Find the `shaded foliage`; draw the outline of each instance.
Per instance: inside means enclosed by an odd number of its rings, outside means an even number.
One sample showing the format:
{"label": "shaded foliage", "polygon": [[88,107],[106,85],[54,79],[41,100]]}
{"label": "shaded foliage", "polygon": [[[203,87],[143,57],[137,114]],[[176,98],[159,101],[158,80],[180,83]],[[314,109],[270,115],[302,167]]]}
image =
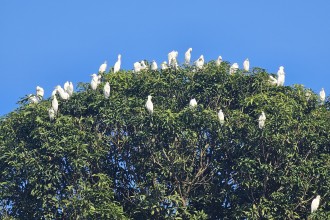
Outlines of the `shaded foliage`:
{"label": "shaded foliage", "polygon": [[[264,69],[256,68],[251,72],[228,75],[229,64],[224,62],[218,67],[212,61],[201,70],[196,70],[192,67],[135,73],[128,71],[104,74],[102,83],[95,92],[86,84],[80,84],[80,90],[67,101],[60,101],[58,114],[55,121],[49,121],[48,112],[51,101],[45,100],[38,104],[23,103],[19,109],[2,118],[0,124],[0,216],[21,219],[75,218],[90,219],[258,219],[289,219],[318,218],[329,216],[330,166],[330,126],[329,101],[321,106],[315,93],[307,100],[305,87],[299,85],[281,87],[271,86],[268,81],[269,76]],[[310,202],[318,194],[322,195],[320,209],[310,216]],[[151,116],[144,107],[148,95],[153,95],[154,112]],[[265,129],[259,129],[257,120],[262,110],[267,114]],[[109,82],[111,87],[110,98],[105,100],[102,91],[105,82]],[[221,127],[216,113],[221,109],[225,113],[225,123]],[[195,108],[189,108],[190,98],[196,98],[199,105]]]}

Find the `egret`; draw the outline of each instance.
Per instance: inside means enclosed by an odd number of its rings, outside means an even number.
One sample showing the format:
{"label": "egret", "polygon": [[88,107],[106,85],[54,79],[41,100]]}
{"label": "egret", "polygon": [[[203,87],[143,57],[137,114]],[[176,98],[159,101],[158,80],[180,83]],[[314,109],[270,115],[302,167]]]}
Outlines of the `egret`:
{"label": "egret", "polygon": [[59,84],[58,86],[56,86],[57,91],[59,94],[61,98],[61,99],[65,100],[69,99],[69,94],[65,91],[64,90]]}
{"label": "egret", "polygon": [[121,64],[121,54],[119,54],[118,57],[118,59],[114,66],[114,73],[116,73],[120,70]]}
{"label": "egret", "polygon": [[167,63],[165,60],[161,65],[161,69],[164,70],[166,70],[168,68]]}
{"label": "egret", "polygon": [[72,96],[73,92],[74,89],[73,84],[72,82],[69,82],[69,85],[66,92],[71,96]]}
{"label": "egret", "polygon": [[145,63],[143,59],[140,63],[141,65],[141,70],[148,69],[148,68]]}
{"label": "egret", "polygon": [[282,86],[284,85],[285,77],[284,67],[282,66],[280,66],[278,71],[277,74],[278,75],[277,80],[277,86]]}
{"label": "egret", "polygon": [[326,96],[324,88],[323,87],[319,93],[321,103],[323,104],[325,100]]}
{"label": "egret", "polygon": [[65,92],[66,91],[67,93],[69,86],[69,81],[66,81],[64,84],[63,88]]}
{"label": "egret", "polygon": [[219,56],[216,61],[216,66],[220,66],[222,62],[222,56]]}
{"label": "egret", "polygon": [[58,101],[55,95],[53,96],[52,105],[52,109],[54,110],[55,114],[57,114],[58,108]]}
{"label": "egret", "polygon": [[244,71],[248,72],[249,70],[250,64],[249,63],[249,59],[247,58],[243,63],[243,65]]}
{"label": "egret", "polygon": [[197,102],[195,98],[191,99],[189,104],[191,108],[193,108],[197,106]]}
{"label": "egret", "polygon": [[38,97],[34,95],[30,94],[28,100],[29,98],[30,103],[38,103],[39,101]]}
{"label": "egret", "polygon": [[232,74],[236,73],[236,72],[239,68],[239,67],[238,63],[233,63],[230,68],[229,73]]}
{"label": "egret", "polygon": [[102,73],[106,71],[107,66],[107,62],[105,61],[104,63],[100,65],[99,70],[100,73]]}
{"label": "egret", "polygon": [[148,95],[148,99],[145,105],[145,106],[150,114],[154,113],[153,112],[153,105],[152,100],[151,102],[152,96],[150,95]]}
{"label": "egret", "polygon": [[177,56],[178,56],[178,52],[176,51],[170,51],[172,52],[168,53],[168,62],[170,66],[174,66],[175,64],[176,63],[173,64],[172,62],[176,62]]}
{"label": "egret", "polygon": [[138,62],[136,62],[132,65],[134,65],[134,71],[135,73],[140,72],[141,68],[141,64]]}
{"label": "egret", "polygon": [[187,65],[191,64],[190,63],[191,56],[192,48],[189,48],[185,53],[185,64]]}
{"label": "egret", "polygon": [[316,198],[313,199],[311,205],[311,213],[312,213],[318,209],[321,197],[319,196],[321,195],[317,195]]}
{"label": "egret", "polygon": [[52,97],[56,95],[57,91],[56,87],[52,92],[51,97],[52,95]]}
{"label": "egret", "polygon": [[272,85],[277,85],[277,79],[270,75],[269,78],[269,83]]}
{"label": "egret", "polygon": [[218,117],[221,125],[225,124],[224,123],[224,114],[221,109],[220,109],[218,113]]}
{"label": "egret", "polygon": [[106,83],[103,90],[104,95],[106,99],[108,99],[110,95],[110,87],[109,82],[106,82]]}
{"label": "egret", "polygon": [[202,55],[195,61],[195,65],[198,69],[202,69],[204,64],[204,56]]}
{"label": "egret", "polygon": [[90,75],[92,76],[91,85],[92,89],[95,90],[96,90],[99,83],[99,77],[95,74]]}
{"label": "egret", "polygon": [[49,115],[50,121],[53,121],[55,117],[55,110],[51,107],[52,108],[48,109],[48,113]]}
{"label": "egret", "polygon": [[151,70],[157,70],[158,68],[157,64],[153,59],[151,66]]}
{"label": "egret", "polygon": [[41,87],[37,86],[36,89],[36,93],[38,98],[41,99],[43,98],[44,94],[44,89]]}
{"label": "egret", "polygon": [[264,112],[262,110],[262,113],[259,117],[259,121],[258,119],[259,123],[259,128],[262,129],[264,128],[265,124],[266,117]]}

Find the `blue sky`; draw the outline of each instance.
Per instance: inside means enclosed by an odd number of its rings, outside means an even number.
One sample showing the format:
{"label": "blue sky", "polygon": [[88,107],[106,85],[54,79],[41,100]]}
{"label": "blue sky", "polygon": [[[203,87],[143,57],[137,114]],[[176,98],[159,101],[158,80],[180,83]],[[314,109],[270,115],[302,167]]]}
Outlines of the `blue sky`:
{"label": "blue sky", "polygon": [[318,93],[323,86],[330,95],[330,1],[324,0],[315,1],[283,0],[272,1],[256,0],[238,0],[224,1],[220,0],[198,1],[191,0],[143,1],[126,0],[116,1],[103,0],[91,1],[84,0],[56,1],[32,0],[33,1],[1,0],[0,5],[0,70],[3,83],[0,88],[0,116],[8,113],[17,107],[16,102],[27,94],[34,93],[37,84],[45,89],[45,98],[49,97],[55,86],[69,80],[76,86],[78,82],[89,82],[91,74],[98,71],[100,64],[107,60],[111,66],[115,63],[118,53],[122,54],[122,69],[132,69],[135,61],[155,59],[158,64],[167,59],[167,53],[173,50],[179,51],[179,60],[183,61],[184,53],[189,47],[193,47],[192,60],[196,60],[202,53],[207,61],[216,59],[219,55],[231,63],[238,62],[241,67],[245,58],[249,58],[251,67],[261,67],[275,74],[281,64],[285,67],[286,77],[285,85],[302,84]]}

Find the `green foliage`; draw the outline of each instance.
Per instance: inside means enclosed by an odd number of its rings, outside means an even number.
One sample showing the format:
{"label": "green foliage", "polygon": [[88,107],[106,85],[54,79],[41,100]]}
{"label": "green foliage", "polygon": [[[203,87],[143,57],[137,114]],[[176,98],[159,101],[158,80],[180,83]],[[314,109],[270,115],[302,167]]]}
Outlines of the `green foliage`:
{"label": "green foliage", "polygon": [[[96,91],[91,90],[88,84],[81,84],[79,92],[74,94],[68,101],[60,101],[58,115],[54,121],[49,121],[48,112],[51,101],[45,100],[38,104],[23,103],[19,109],[2,118],[0,125],[0,214],[3,218],[32,219],[127,219],[307,219],[329,218],[330,164],[330,104],[320,105],[316,93],[307,100],[304,86],[282,87],[271,86],[268,81],[269,75],[263,69],[255,68],[252,72],[229,75],[229,64],[224,62],[218,67],[211,61],[201,70],[196,70],[192,67],[135,73],[128,71],[104,74],[103,81]],[[310,202],[317,194],[321,195],[320,209],[310,215]],[[153,95],[154,112],[151,116],[144,107],[148,95]],[[264,130],[259,129],[257,120],[262,110],[267,116]],[[111,87],[110,99],[105,99],[101,90],[105,82],[109,82]],[[222,108],[226,122],[221,126],[216,113]],[[196,98],[199,105],[195,108],[189,108],[190,98]]]}

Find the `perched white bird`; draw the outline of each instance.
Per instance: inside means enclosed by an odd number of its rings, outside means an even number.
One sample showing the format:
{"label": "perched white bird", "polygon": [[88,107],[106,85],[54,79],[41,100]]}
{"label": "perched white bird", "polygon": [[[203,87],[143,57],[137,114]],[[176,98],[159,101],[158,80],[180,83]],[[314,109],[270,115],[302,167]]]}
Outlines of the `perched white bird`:
{"label": "perched white bird", "polygon": [[246,59],[243,63],[243,65],[244,71],[248,72],[249,70],[250,64],[249,63],[249,59]]}
{"label": "perched white bird", "polygon": [[259,123],[259,128],[262,129],[264,128],[265,124],[266,117],[264,112],[262,110],[262,113],[259,117],[259,121],[258,119]]}
{"label": "perched white bird", "polygon": [[48,109],[48,113],[49,115],[50,121],[53,121],[55,117],[55,110],[51,107],[52,108]]}
{"label": "perched white bird", "polygon": [[158,68],[157,63],[153,60],[151,64],[151,70],[157,70]]}
{"label": "perched white bird", "polygon": [[119,53],[118,58],[118,59],[114,66],[114,73],[116,73],[120,70],[121,64],[121,56]]}
{"label": "perched white bird", "polygon": [[141,70],[143,70],[148,69],[147,65],[145,63],[143,59],[140,63],[141,65]]}
{"label": "perched white bird", "polygon": [[148,99],[145,105],[145,106],[150,114],[154,113],[153,112],[153,104],[151,100],[152,98],[151,94],[150,96],[149,94]]}
{"label": "perched white bird", "polygon": [[278,75],[277,80],[277,86],[283,86],[285,81],[285,76],[284,67],[282,66],[280,66],[278,71],[277,74]]}
{"label": "perched white bird", "polygon": [[318,209],[320,203],[320,199],[321,199],[320,195],[317,195],[316,198],[313,199],[311,205],[311,213],[312,213]]}
{"label": "perched white bird", "polygon": [[65,92],[66,91],[67,93],[69,86],[69,81],[66,81],[64,84],[63,88]]}
{"label": "perched white bird", "polygon": [[197,106],[197,102],[195,98],[191,99],[189,104],[191,108],[193,108]]}
{"label": "perched white bird", "polygon": [[270,75],[269,77],[269,81],[268,82],[272,85],[277,85],[277,79]]}
{"label": "perched white bird", "polygon": [[220,109],[218,113],[218,117],[221,125],[225,124],[224,123],[224,114],[221,109]]}
{"label": "perched white bird", "polygon": [[175,67],[177,64],[177,60],[178,52],[176,51],[170,51],[172,52],[168,53],[168,60],[169,66],[171,66]]}
{"label": "perched white bird", "polygon": [[110,95],[110,87],[109,82],[106,82],[106,84],[104,86],[103,92],[106,99],[108,99]]}
{"label": "perched white bird", "polygon": [[325,101],[326,96],[324,88],[323,87],[319,93],[321,103],[323,104]]}
{"label": "perched white bird", "polygon": [[141,71],[141,66],[140,62],[136,62],[132,65],[134,65],[134,72],[136,73]]}
{"label": "perched white bird", "polygon": [[232,74],[236,73],[236,72],[239,68],[239,67],[238,63],[233,63],[230,68],[229,73]]}
{"label": "perched white bird", "polygon": [[32,94],[30,94],[28,100],[29,98],[30,103],[38,103],[39,101],[38,97]]}
{"label": "perched white bird", "polygon": [[161,69],[164,70],[166,70],[168,68],[167,63],[165,60],[161,65]]}
{"label": "perched white bird", "polygon": [[189,48],[185,53],[185,64],[187,65],[191,64],[190,63],[191,56],[192,48]]}
{"label": "perched white bird", "polygon": [[92,76],[91,84],[91,88],[94,90],[96,90],[99,83],[99,77],[95,74],[90,75]]}
{"label": "perched white bird", "polygon": [[196,67],[199,69],[202,69],[204,64],[204,56],[202,55],[194,62]]}
{"label": "perched white bird", "polygon": [[105,61],[104,63],[100,65],[99,70],[100,73],[102,73],[106,71],[107,66],[107,62]]}
{"label": "perched white bird", "polygon": [[69,94],[65,91],[64,90],[59,84],[58,86],[56,86],[57,91],[58,93],[61,98],[61,99],[65,100],[69,99]]}
{"label": "perched white bird", "polygon": [[44,95],[44,89],[41,87],[37,86],[36,89],[36,94],[39,99],[42,99]]}
{"label": "perched white bird", "polygon": [[66,91],[69,95],[70,96],[72,96],[73,92],[74,89],[73,84],[72,82],[69,82],[69,85]]}
{"label": "perched white bird", "polygon": [[216,66],[220,66],[222,62],[222,56],[219,56],[216,61]]}
{"label": "perched white bird", "polygon": [[51,96],[53,97],[54,96],[57,94],[57,89],[55,88],[52,92]]}
{"label": "perched white bird", "polygon": [[54,111],[56,115],[58,111],[58,101],[55,95],[53,97],[52,104],[52,108]]}

